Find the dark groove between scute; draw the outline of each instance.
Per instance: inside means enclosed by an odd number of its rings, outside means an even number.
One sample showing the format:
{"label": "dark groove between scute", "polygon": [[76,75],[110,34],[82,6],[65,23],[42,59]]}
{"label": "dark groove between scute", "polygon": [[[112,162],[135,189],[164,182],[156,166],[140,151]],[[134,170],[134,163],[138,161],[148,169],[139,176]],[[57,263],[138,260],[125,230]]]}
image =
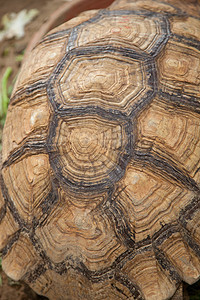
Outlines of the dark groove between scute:
{"label": "dark groove between scute", "polygon": [[[18,99],[24,95],[28,96],[38,91],[41,93],[42,90],[46,89],[47,81],[38,81],[34,83],[33,84],[26,87],[22,89],[22,88],[16,91],[13,97],[11,97],[9,106],[10,105],[14,106],[14,105],[19,103],[21,101]],[[24,98],[23,99],[24,101]]]}
{"label": "dark groove between scute", "polygon": [[163,92],[161,88],[158,93],[158,96],[162,99],[168,101],[170,101],[170,104],[173,104],[174,106],[186,108],[197,113],[200,113],[200,99],[198,99],[195,97],[189,95],[185,96],[180,92],[179,91],[175,91],[169,90],[169,92]]}
{"label": "dark groove between scute", "polygon": [[141,291],[137,285],[132,283],[130,279],[122,273],[118,272],[116,272],[115,275],[115,279],[123,285],[128,288],[131,293],[132,294],[134,298],[132,299],[139,300],[144,300],[144,298]]}
{"label": "dark groove between scute", "polygon": [[68,36],[71,31],[71,28],[63,30],[61,30],[51,34],[48,34],[42,38],[42,39],[35,47],[46,42],[53,41],[60,38],[67,36]]}
{"label": "dark groove between scute", "polygon": [[9,239],[9,241],[8,241],[6,246],[2,249],[1,250],[1,254],[3,259],[15,243],[19,238],[21,231],[20,229],[12,235]]}
{"label": "dark groove between scute", "polygon": [[7,207],[6,203],[5,203],[0,210],[0,223],[4,217],[5,217],[7,209]]}
{"label": "dark groove between scute", "polygon": [[47,153],[46,146],[46,142],[43,138],[43,140],[37,141],[28,140],[24,145],[19,148],[9,155],[8,159],[4,162],[2,167],[5,168],[16,162],[24,156],[26,155],[35,154],[40,154],[44,153],[45,154]]}
{"label": "dark groove between scute", "polygon": [[21,230],[24,226],[24,222],[23,221],[20,217],[18,212],[9,196],[8,190],[4,182],[3,177],[4,176],[0,175],[0,186],[5,202],[7,206],[10,210],[15,220],[18,224]]}
{"label": "dark groove between scute", "polygon": [[162,171],[163,172],[168,176],[170,177],[178,183],[180,183],[185,186],[189,189],[196,192],[199,192],[199,188],[197,184],[194,179],[193,179],[187,174],[186,174],[180,169],[174,165],[172,161],[159,157],[159,156],[148,151],[143,151],[135,150],[133,156],[133,158],[137,161],[138,161],[149,164],[158,170]]}
{"label": "dark groove between scute", "polygon": [[181,210],[179,218],[179,222],[181,223],[184,228],[187,228],[187,221],[192,219],[195,213],[199,211],[200,209],[200,195],[199,195],[193,199],[185,208]]}
{"label": "dark groove between scute", "polygon": [[200,247],[194,240],[191,236],[190,232],[185,228],[183,226],[181,232],[182,236],[187,243],[189,247],[193,250],[196,255],[200,258]]}
{"label": "dark groove between scute", "polygon": [[169,260],[162,250],[158,249],[157,247],[153,247],[153,248],[155,255],[157,261],[162,268],[165,273],[177,284],[181,282],[181,279],[178,273],[173,265]]}
{"label": "dark groove between scute", "polygon": [[34,271],[30,272],[25,274],[24,277],[29,283],[34,283],[37,279],[38,278],[42,275],[47,271],[47,267],[46,267],[45,263],[41,264],[40,264],[35,267]]}
{"label": "dark groove between scute", "polygon": [[186,37],[175,34],[172,35],[172,36],[176,42],[178,42],[176,41],[183,43],[181,44],[185,44],[189,46],[198,49],[196,50],[200,50],[200,44],[199,40],[198,40],[191,38]]}

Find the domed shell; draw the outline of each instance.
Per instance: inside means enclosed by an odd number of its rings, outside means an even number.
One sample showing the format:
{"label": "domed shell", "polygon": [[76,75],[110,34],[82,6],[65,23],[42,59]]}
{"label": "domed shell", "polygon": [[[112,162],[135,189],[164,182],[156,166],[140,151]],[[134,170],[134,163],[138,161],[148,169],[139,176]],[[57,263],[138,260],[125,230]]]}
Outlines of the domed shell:
{"label": "domed shell", "polygon": [[174,1],[139,0],[135,1],[117,0],[107,10],[94,10],[86,12],[50,32],[32,51],[24,63],[13,92],[3,133],[3,144],[0,201],[0,249],[3,259],[3,269],[14,280],[23,279],[38,293],[52,299],[110,299],[133,299],[162,300],[171,298],[181,282],[193,283],[200,278],[200,210],[199,197],[200,175],[200,29],[199,4]]}

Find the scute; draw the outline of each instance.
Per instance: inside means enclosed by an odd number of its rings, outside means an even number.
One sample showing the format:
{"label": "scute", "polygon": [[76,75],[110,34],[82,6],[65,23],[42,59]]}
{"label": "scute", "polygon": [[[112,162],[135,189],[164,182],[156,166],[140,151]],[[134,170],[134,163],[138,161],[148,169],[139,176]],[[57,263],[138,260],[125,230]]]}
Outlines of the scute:
{"label": "scute", "polygon": [[170,5],[170,1],[161,1],[163,2],[152,0],[138,0],[134,1],[121,0],[117,1],[114,1],[110,6],[111,9],[116,9],[116,10],[120,9],[135,10],[137,11],[139,9],[156,12],[167,13],[171,13],[171,14],[179,12],[179,8],[172,5]]}
{"label": "scute", "polygon": [[32,243],[29,238],[25,234],[21,234],[8,253],[4,256],[4,260],[3,261],[2,266],[10,278],[17,281],[24,277],[24,275],[32,269],[33,269],[36,263],[37,262],[41,260],[41,259],[36,252]]}
{"label": "scute", "polygon": [[55,300],[120,300],[124,299],[139,300],[166,300],[173,296],[181,281],[191,284],[200,279],[200,114],[200,56],[199,5],[177,0],[117,0],[107,9],[86,12],[53,30],[41,40],[24,62],[12,95],[3,134],[3,153],[0,183],[0,249],[3,259],[3,268],[12,279],[25,281],[38,293]]}
{"label": "scute", "polygon": [[183,20],[181,17],[175,16],[173,19],[172,17],[170,23],[172,33],[177,35],[185,37],[189,39],[196,39],[197,41],[199,40],[200,32],[200,20],[192,17],[188,17]]}
{"label": "scute", "polygon": [[[44,83],[54,68],[55,62],[60,60],[62,56],[62,53],[66,43],[67,36],[62,37],[62,36],[52,41],[50,38],[46,43],[40,43],[37,47],[33,49],[32,53],[29,54],[24,63],[21,70],[16,82],[13,92],[14,94],[21,89],[23,90],[24,88],[29,86],[34,83],[38,83],[39,84]],[[50,53],[46,51],[46,47],[49,47]],[[42,56],[42,61],[40,60]]]}
{"label": "scute", "polygon": [[198,209],[196,208],[200,205],[199,204],[196,198],[196,203],[193,203],[192,207],[188,210],[188,214],[189,218],[187,219],[187,223],[183,221],[185,220],[183,219],[180,221],[184,222],[185,227],[190,233],[192,237],[196,242],[198,245],[200,241],[200,213]]}
{"label": "scute", "polygon": [[[15,240],[17,236],[17,234],[16,234],[19,230],[19,224],[16,223],[12,214],[8,208],[4,208],[4,210],[5,210],[1,220],[0,227],[1,234],[0,247],[1,252],[7,245],[10,241],[12,244],[12,240],[16,241]],[[5,229],[6,227],[6,231]]]}
{"label": "scute", "polygon": [[69,42],[69,48],[76,47],[90,46],[111,45],[118,47],[121,47],[133,49],[139,49],[148,53],[153,53],[157,47],[158,47],[162,44],[162,40],[166,38],[168,33],[166,28],[167,23],[165,18],[158,15],[149,16],[149,18],[146,18],[147,14],[143,12],[139,12],[136,14],[132,11],[110,11],[101,12],[96,18],[95,16],[95,22],[86,23],[85,26],[81,25],[78,29],[76,42],[73,44]]}
{"label": "scute", "polygon": [[169,41],[162,56],[158,61],[160,79],[161,89],[165,91],[169,91],[170,94],[175,94],[181,91],[183,94],[187,94],[189,96],[196,96],[199,102],[200,94],[199,87],[200,81],[199,77],[200,67],[200,51],[188,45],[179,42]]}
{"label": "scute", "polygon": [[[127,158],[130,150],[130,143],[132,143],[127,136],[129,131],[130,124],[124,124],[113,120],[108,123],[107,119],[105,119],[99,116],[97,117],[87,115],[79,117],[58,120],[55,128],[52,128],[50,137],[48,142],[50,155],[50,163],[60,183],[74,190],[78,189],[80,193],[81,189],[86,192],[98,188],[105,188],[109,187],[123,175],[124,166],[128,163]],[[53,153],[57,153],[56,157]]]}
{"label": "scute", "polygon": [[167,275],[163,270],[159,264],[157,263],[157,259],[155,255],[154,249],[150,246],[142,247],[139,252],[134,253],[127,263],[122,269],[123,273],[126,274],[129,278],[133,278],[137,282],[139,287],[142,291],[145,299],[153,300],[160,299],[166,299],[172,296],[176,289],[176,281],[174,281],[169,277]]}
{"label": "scute", "polygon": [[46,138],[49,124],[50,112],[48,104],[46,95],[41,91],[30,97],[26,91],[16,98],[9,107],[8,112],[8,116],[6,120],[4,132],[4,145],[2,153],[2,157],[4,164],[9,164],[9,158],[13,157],[14,159],[16,153],[22,149],[25,143],[29,143],[33,148],[34,143],[38,142]]}
{"label": "scute", "polygon": [[[97,51],[91,47],[79,53],[74,52],[74,55],[66,55],[60,63],[57,70],[51,77],[49,87],[49,98],[52,103],[60,112],[65,111],[66,114],[71,111],[82,110],[90,111],[98,107],[102,108],[109,111],[115,111],[119,114],[118,110],[123,112],[129,114],[133,111],[133,107],[138,107],[143,99],[151,97],[153,93],[153,85],[148,84],[154,80],[154,66],[152,61],[138,51],[133,51],[133,57],[123,57],[123,52],[112,47],[103,49]],[[104,54],[102,58],[102,51]]]}
{"label": "scute", "polygon": [[135,243],[144,243],[149,237],[157,239],[156,233],[157,234],[162,231],[162,227],[169,222],[170,217],[170,224],[176,221],[181,209],[188,205],[190,203],[191,199],[195,197],[195,193],[192,192],[174,185],[174,182],[166,179],[161,179],[159,175],[153,170],[149,170],[147,168],[128,166],[127,170],[123,178],[116,186],[116,190],[114,196],[116,195],[116,206],[119,206],[131,226],[132,230],[135,234]]}
{"label": "scute", "polygon": [[155,99],[138,120],[138,146],[145,151],[148,149],[149,153],[158,153],[162,156],[167,156],[174,161],[177,166],[183,170],[186,169],[192,178],[194,178],[197,183],[200,183],[199,178],[200,157],[195,153],[200,153],[200,120],[198,114],[192,112],[188,112],[178,108],[170,107],[169,103],[161,103],[160,99]]}
{"label": "scute", "polygon": [[46,224],[36,230],[36,237],[42,245],[46,253],[53,263],[57,263],[64,262],[68,257],[68,262],[66,262],[66,268],[69,262],[73,265],[82,262],[86,267],[92,271],[98,271],[109,266],[121,254],[126,250],[123,244],[116,238],[112,223],[100,208],[92,202],[90,204],[81,207],[77,205],[72,204],[62,191],[61,198],[62,205],[57,206],[49,215]]}
{"label": "scute", "polygon": [[[63,282],[63,275],[60,275],[51,270],[46,271],[37,281],[33,283],[28,281],[26,282],[35,290],[39,292],[43,288],[43,293],[47,295],[50,299],[55,299],[57,296],[56,290],[56,286],[61,284],[63,293],[59,297],[60,300],[69,300],[73,298],[76,299],[84,299],[91,300],[95,299],[99,300],[104,299],[109,295],[109,300],[116,300],[127,299],[128,296],[131,299],[141,300],[144,299],[135,286],[130,282],[128,280],[125,275],[117,274],[116,278],[112,278],[102,282],[97,280],[93,282],[88,278],[82,274],[77,270],[69,269]],[[129,288],[125,287],[123,283],[127,281]],[[54,279],[53,283],[51,278],[55,278]]]}
{"label": "scute", "polygon": [[[52,191],[52,185],[50,181],[49,166],[49,161],[48,156],[44,154],[34,155],[26,157],[8,167],[4,168],[3,171],[4,183],[8,190],[8,194],[11,199],[15,199],[15,206],[21,218],[26,222],[32,224],[33,219],[39,221],[43,214],[42,207],[42,203],[49,195]],[[18,174],[19,171],[20,177]]]}
{"label": "scute", "polygon": [[200,261],[197,255],[190,249],[185,245],[181,232],[176,232],[172,234],[158,247],[159,251],[160,249],[170,261],[172,263],[180,277],[186,282],[190,284],[194,283],[195,282],[200,278],[200,273],[199,275],[200,270],[199,263]]}

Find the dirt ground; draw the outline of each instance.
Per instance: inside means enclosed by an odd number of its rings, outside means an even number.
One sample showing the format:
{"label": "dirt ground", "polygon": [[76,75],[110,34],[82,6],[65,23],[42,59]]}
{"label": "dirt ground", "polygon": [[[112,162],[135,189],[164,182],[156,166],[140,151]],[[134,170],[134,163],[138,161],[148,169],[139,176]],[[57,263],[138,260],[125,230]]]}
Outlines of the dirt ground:
{"label": "dirt ground", "polygon": [[[11,76],[9,79],[9,84],[11,84],[18,73],[21,63],[22,62],[16,61],[16,57],[22,53],[35,32],[39,30],[42,24],[46,22],[51,14],[60,6],[64,3],[66,3],[66,0],[10,0],[0,0],[0,20],[5,13],[15,12],[16,13],[24,9],[28,9],[35,8],[39,10],[39,14],[30,24],[26,25],[25,30],[25,36],[19,40],[13,39],[0,42],[0,82],[5,71],[7,67],[12,67],[12,72]],[[45,297],[39,296],[34,293],[27,285],[18,282],[16,283],[7,277],[0,268],[0,275],[2,279],[2,284],[0,284],[0,300],[33,300],[46,299]],[[198,283],[188,288],[187,287],[191,300],[200,300],[200,284]],[[1,140],[2,128],[0,128],[0,144]],[[68,1],[74,1],[72,0],[67,0]]]}
{"label": "dirt ground", "polygon": [[13,12],[17,13],[24,9],[36,9],[39,11],[39,15],[25,27],[25,36],[19,40],[13,39],[0,42],[0,79],[6,68],[6,67],[10,66],[13,70],[12,75],[10,81],[11,82],[17,74],[20,66],[20,63],[16,61],[16,56],[22,53],[22,51],[26,48],[27,44],[30,40],[35,32],[40,29],[41,25],[45,23],[50,15],[60,6],[67,1],[61,0],[33,0],[35,1],[29,0],[0,0],[0,20],[4,14]]}

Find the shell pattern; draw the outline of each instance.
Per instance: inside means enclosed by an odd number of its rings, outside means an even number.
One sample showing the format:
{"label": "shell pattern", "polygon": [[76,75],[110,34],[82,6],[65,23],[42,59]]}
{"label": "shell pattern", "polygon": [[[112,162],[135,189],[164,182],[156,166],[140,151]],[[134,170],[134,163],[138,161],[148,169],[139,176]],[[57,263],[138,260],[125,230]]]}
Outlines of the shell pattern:
{"label": "shell pattern", "polygon": [[0,203],[0,247],[3,257],[3,268],[12,279],[26,281],[35,291],[52,299],[107,299],[111,300],[130,299],[164,300],[172,297],[181,281],[191,284],[200,278],[200,204],[199,200],[200,168],[200,26],[199,5],[175,1],[139,0],[120,0],[114,2],[108,9],[88,11],[53,30],[35,47],[23,65],[11,99],[3,135],[3,148]]}

